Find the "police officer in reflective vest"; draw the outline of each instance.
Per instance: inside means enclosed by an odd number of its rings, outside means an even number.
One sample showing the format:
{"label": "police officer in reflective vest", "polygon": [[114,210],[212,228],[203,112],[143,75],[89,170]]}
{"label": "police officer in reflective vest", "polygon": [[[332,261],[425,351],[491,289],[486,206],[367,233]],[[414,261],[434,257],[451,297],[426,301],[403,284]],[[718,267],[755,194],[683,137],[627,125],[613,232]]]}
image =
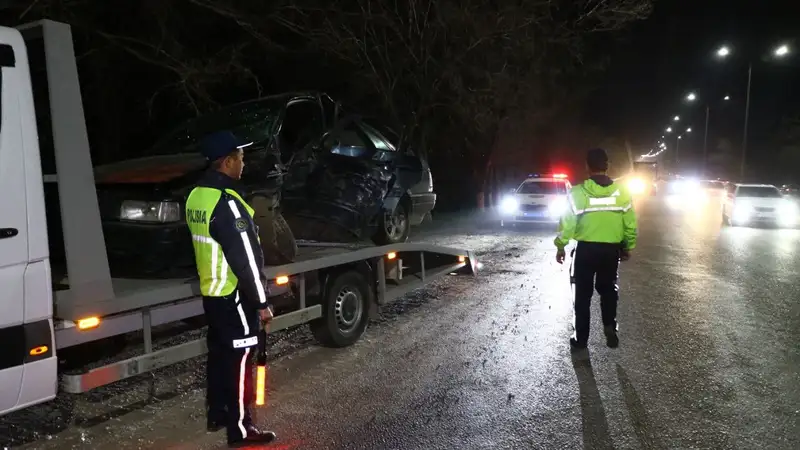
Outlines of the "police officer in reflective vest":
{"label": "police officer in reflective vest", "polygon": [[606,174],[609,162],[605,150],[597,148],[588,151],[586,163],[591,176],[581,184],[573,186],[568,196],[570,208],[561,218],[555,244],[557,248],[556,260],[560,265],[566,257],[565,247],[572,238],[578,242],[573,252],[571,272],[571,281],[574,285],[574,333],[569,343],[573,351],[587,348],[590,328],[590,303],[595,288],[600,296],[602,320],[608,348],[616,348],[619,344],[616,316],[618,299],[618,272],[619,262],[628,260],[636,244],[637,234],[637,221],[630,194],[626,188],[617,184]]}
{"label": "police officer in reflective vest", "polygon": [[227,427],[228,444],[232,448],[273,441],[276,437],[273,432],[255,429],[249,408],[253,398],[252,377],[253,367],[252,358],[257,345],[260,322],[268,322],[272,317],[262,272],[263,256],[252,217],[253,211],[236,188],[244,166],[242,149],[250,144],[239,139],[230,132],[217,132],[202,139],[199,145],[200,150],[210,163],[210,168],[188,197],[186,205],[186,220],[192,237],[205,314],[208,323],[207,412],[207,427],[211,433]]}

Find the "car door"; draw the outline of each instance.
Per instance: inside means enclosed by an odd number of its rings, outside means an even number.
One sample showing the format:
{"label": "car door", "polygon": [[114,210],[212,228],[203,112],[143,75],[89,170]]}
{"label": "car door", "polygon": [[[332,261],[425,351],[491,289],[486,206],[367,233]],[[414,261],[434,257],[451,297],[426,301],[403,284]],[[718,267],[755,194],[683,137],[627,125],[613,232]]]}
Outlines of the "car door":
{"label": "car door", "polygon": [[396,182],[392,194],[400,196],[417,184],[422,180],[423,168],[420,158],[413,154],[406,154],[399,152],[389,139],[367,123],[360,121],[359,125],[372,142],[376,150],[372,158],[375,161],[380,164],[385,164],[388,169],[393,171],[396,178]]}

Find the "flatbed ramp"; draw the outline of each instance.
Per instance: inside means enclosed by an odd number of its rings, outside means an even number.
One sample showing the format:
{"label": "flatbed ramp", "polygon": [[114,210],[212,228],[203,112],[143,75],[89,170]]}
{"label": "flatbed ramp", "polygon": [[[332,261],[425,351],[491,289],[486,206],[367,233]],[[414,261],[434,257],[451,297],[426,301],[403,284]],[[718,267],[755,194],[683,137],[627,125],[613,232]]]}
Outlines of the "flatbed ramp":
{"label": "flatbed ramp", "polygon": [[[64,392],[79,393],[205,354],[207,350],[205,338],[153,351],[151,328],[204,314],[197,279],[151,280],[113,279],[112,283],[115,295],[113,299],[98,302],[84,301],[64,290],[56,300],[56,315],[60,320],[56,327],[57,348],[61,349],[121,334],[142,331],[144,343],[144,354],[79,373],[63,374],[60,385]],[[307,305],[305,275],[312,273],[335,270],[367,264],[375,274],[370,289],[375,304],[382,305],[423,286],[429,282],[449,273],[476,274],[476,262],[470,251],[418,243],[407,243],[380,247],[338,244],[299,242],[297,262],[280,266],[265,267],[263,271],[271,284],[292,285],[298,305],[296,310],[276,316],[270,324],[269,332],[275,332],[323,318],[323,304]],[[88,320],[93,327],[82,327],[81,323]]]}

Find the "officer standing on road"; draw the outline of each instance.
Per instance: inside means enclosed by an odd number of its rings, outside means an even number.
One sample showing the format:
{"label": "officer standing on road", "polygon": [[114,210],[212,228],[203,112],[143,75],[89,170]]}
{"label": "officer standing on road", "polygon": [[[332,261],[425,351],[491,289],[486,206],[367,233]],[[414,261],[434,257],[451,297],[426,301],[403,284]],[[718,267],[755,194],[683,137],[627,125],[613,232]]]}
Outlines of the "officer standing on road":
{"label": "officer standing on road", "polygon": [[258,342],[258,334],[261,324],[269,322],[272,317],[261,269],[264,259],[258,239],[258,232],[252,219],[253,211],[236,188],[244,166],[242,149],[251,144],[242,141],[230,132],[216,132],[204,138],[199,144],[200,150],[210,163],[210,169],[189,195],[186,206],[186,221],[191,231],[205,314],[208,323],[207,412],[207,428],[212,433],[226,427],[229,447],[234,448],[275,441],[276,436],[273,432],[256,430],[251,417],[250,406],[253,396],[252,357]]}
{"label": "officer standing on road", "polygon": [[574,332],[569,344],[574,351],[587,348],[590,326],[590,306],[594,288],[600,294],[602,319],[608,347],[616,348],[619,344],[616,316],[618,299],[618,269],[620,260],[627,261],[636,244],[637,234],[637,221],[630,194],[627,189],[617,184],[606,174],[609,163],[605,150],[597,148],[588,151],[586,162],[590,173],[589,179],[573,187],[569,194],[569,210],[562,218],[559,225],[559,233],[555,240],[557,251],[556,260],[560,265],[566,257],[565,247],[572,238],[578,242],[573,252],[573,266],[571,272],[571,281],[574,285]]}

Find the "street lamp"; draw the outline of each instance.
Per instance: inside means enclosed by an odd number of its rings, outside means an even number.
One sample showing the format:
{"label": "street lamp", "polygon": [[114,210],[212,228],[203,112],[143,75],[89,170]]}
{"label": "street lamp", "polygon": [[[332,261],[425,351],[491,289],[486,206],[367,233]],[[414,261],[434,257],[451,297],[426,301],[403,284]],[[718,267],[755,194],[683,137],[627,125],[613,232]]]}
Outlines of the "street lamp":
{"label": "street lamp", "polygon": [[722,99],[726,101],[730,100],[730,96],[728,95],[727,95]]}
{"label": "street lamp", "polygon": [[688,133],[691,133],[692,132],[692,128],[690,127],[686,129],[687,134]]}
{"label": "street lamp", "polygon": [[692,92],[686,96],[686,98],[688,101],[692,101],[696,100],[696,94]]}
{"label": "street lamp", "polygon": [[673,119],[675,121],[679,121],[680,119],[680,117],[676,115]]}
{"label": "street lamp", "polygon": [[778,46],[774,51],[774,55],[779,57],[786,56],[790,51],[789,47],[785,44]]}
{"label": "street lamp", "polygon": [[667,133],[671,133],[672,132],[672,128],[671,127],[667,127],[666,130]]}
{"label": "street lamp", "polygon": [[[744,175],[747,150],[747,139],[749,120],[750,98],[752,78],[752,61],[750,61],[748,65],[748,77],[745,109],[745,113],[743,135],[742,152],[740,170],[740,177],[744,179]],[[786,44],[781,44],[773,49],[772,54],[778,58],[783,58],[790,54],[790,47]],[[717,51],[717,55],[724,58],[731,53],[728,47],[722,46]],[[730,99],[726,95],[726,100]]]}

